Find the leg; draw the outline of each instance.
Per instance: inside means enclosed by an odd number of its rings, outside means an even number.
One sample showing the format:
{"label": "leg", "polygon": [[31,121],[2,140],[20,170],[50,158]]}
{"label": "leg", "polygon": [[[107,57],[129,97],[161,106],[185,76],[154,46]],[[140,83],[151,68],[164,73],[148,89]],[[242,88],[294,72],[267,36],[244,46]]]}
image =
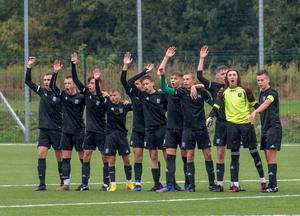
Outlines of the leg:
{"label": "leg", "polygon": [[58,171],[60,179],[60,183],[61,187],[63,185],[62,172],[62,151],[60,150],[55,150],[55,154],[58,165]]}
{"label": "leg", "polygon": [[109,169],[108,166],[109,168],[108,163],[108,156],[107,156],[103,154],[101,154],[103,165],[103,185],[101,189],[103,191],[107,191],[108,187],[110,183]]}
{"label": "leg", "polygon": [[268,166],[269,182],[269,190],[273,189],[272,193],[273,192],[277,192],[278,191],[277,186],[277,150],[275,149],[267,149],[265,150],[266,154],[266,157],[268,162]]}
{"label": "leg", "polygon": [[71,165],[70,163],[71,159],[72,151],[66,150],[62,150],[62,159],[63,157],[62,164],[62,172],[63,176],[62,177],[64,181],[64,189],[69,190],[70,180]]}
{"label": "leg", "polygon": [[224,174],[225,170],[224,160],[225,158],[225,146],[217,146],[217,162],[216,166],[217,182],[217,186],[223,187]]}
{"label": "leg", "polygon": [[265,184],[266,182],[263,169],[262,165],[262,161],[257,149],[258,148],[250,148],[249,151],[252,157],[256,168],[258,172],[260,178],[260,182]]}
{"label": "leg", "polygon": [[184,184],[185,190],[187,190],[190,183],[189,180],[187,173],[187,151],[182,149],[181,151],[181,155],[183,163],[183,168],[185,179],[185,186]]}
{"label": "leg", "polygon": [[158,158],[158,153],[157,149],[149,149],[149,153],[151,161],[151,169],[154,182],[154,187],[150,190],[152,191],[156,191],[156,190],[161,188],[160,177],[159,163]]}
{"label": "leg", "polygon": [[187,175],[189,179],[190,184],[189,187],[188,191],[193,192],[195,191],[195,174],[194,157],[194,149],[185,150],[187,151]]}
{"label": "leg", "polygon": [[38,157],[38,166],[37,166],[39,178],[40,183],[39,184],[39,188],[38,186],[37,190],[45,190],[46,188],[45,180],[46,168],[46,158],[48,150],[48,147],[44,146],[39,146],[37,151]]}
{"label": "leg", "polygon": [[231,188],[231,192],[239,192],[239,160],[240,154],[239,149],[231,149],[231,164],[230,168],[231,176],[232,187]]}
{"label": "leg", "polygon": [[202,149],[203,155],[205,159],[205,165],[208,177],[209,183],[209,190],[212,191],[214,190],[215,186],[215,177],[213,163],[211,155],[211,149],[209,148],[204,148],[206,149]]}
{"label": "leg", "polygon": [[82,173],[82,184],[76,189],[79,191],[88,190],[88,184],[90,176],[90,162],[92,155],[93,151],[91,150],[84,150],[83,153]]}
{"label": "leg", "polygon": [[135,177],[136,185],[140,185],[141,183],[142,169],[143,153],[143,148],[133,148],[134,153],[135,157],[135,162],[134,167]]}

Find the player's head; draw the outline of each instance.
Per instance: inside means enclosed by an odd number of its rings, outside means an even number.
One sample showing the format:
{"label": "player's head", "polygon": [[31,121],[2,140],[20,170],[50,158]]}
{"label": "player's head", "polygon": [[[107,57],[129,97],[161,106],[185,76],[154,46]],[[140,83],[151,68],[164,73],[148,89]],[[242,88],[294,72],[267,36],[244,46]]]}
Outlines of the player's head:
{"label": "player's head", "polygon": [[113,104],[117,104],[119,103],[121,99],[121,95],[119,90],[115,89],[113,89],[109,91],[109,95],[110,99]]}
{"label": "player's head", "polygon": [[154,90],[154,82],[152,78],[150,77],[152,76],[145,76],[141,78],[142,85],[145,92],[149,94],[151,94]]}
{"label": "player's head", "polygon": [[142,86],[142,82],[139,78],[138,80],[136,80],[134,84],[135,84],[135,85],[140,91],[144,91],[143,84]]}
{"label": "player's head", "polygon": [[50,73],[45,74],[43,78],[43,85],[49,92],[50,90],[50,82],[52,77],[52,73],[48,72]]}
{"label": "player's head", "polygon": [[174,72],[171,74],[170,81],[171,85],[173,88],[177,88],[181,85],[182,81],[182,74],[178,72]]}
{"label": "player's head", "polygon": [[269,88],[270,86],[270,81],[268,73],[266,70],[261,70],[257,72],[256,77],[258,85],[261,88],[259,89],[265,90]]}
{"label": "player's head", "polygon": [[226,73],[228,69],[228,67],[224,65],[220,65],[222,66],[218,66],[215,71],[216,81],[219,83],[225,84]]}
{"label": "player's head", "polygon": [[94,94],[96,93],[95,82],[95,81],[94,77],[89,77],[88,80],[88,88],[91,93]]}
{"label": "player's head", "polygon": [[229,68],[226,74],[226,76],[225,83],[227,87],[232,87],[241,86],[241,79],[239,71],[235,68]]}
{"label": "player's head", "polygon": [[72,76],[68,75],[70,76],[66,76],[64,80],[64,84],[65,90],[66,90],[68,94],[72,95],[76,93],[77,89],[73,81]]}
{"label": "player's head", "polygon": [[189,71],[188,71],[184,73],[183,78],[183,83],[184,87],[190,89],[196,82],[195,76],[193,72]]}

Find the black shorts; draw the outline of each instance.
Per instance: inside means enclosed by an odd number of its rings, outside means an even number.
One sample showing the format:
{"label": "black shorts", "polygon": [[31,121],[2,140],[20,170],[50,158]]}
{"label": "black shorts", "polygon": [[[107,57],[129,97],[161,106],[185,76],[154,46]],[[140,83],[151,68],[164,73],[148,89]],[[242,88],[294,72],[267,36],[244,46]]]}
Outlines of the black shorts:
{"label": "black shorts", "polygon": [[248,149],[256,148],[257,146],[257,141],[255,131],[253,124],[236,124],[228,122],[227,123],[227,148],[230,149],[239,149],[241,145],[242,144],[244,148],[250,148]]}
{"label": "black shorts", "polygon": [[121,156],[130,154],[130,149],[127,138],[127,134],[126,132],[118,131],[113,131],[107,134],[106,133],[105,149],[104,154],[107,155],[111,156],[115,156],[118,150],[118,154],[121,155]]}
{"label": "black shorts", "polygon": [[145,136],[145,132],[141,132],[133,131],[132,132],[130,143],[130,146],[134,148],[144,148]]}
{"label": "black shorts", "polygon": [[48,129],[40,129],[39,137],[38,142],[38,147],[42,146],[47,148],[50,149],[51,147],[52,146],[54,150],[61,150],[60,144],[61,136],[61,131]]}
{"label": "black shorts", "polygon": [[146,128],[145,131],[145,142],[144,146],[145,148],[150,150],[157,149],[163,149],[163,145],[165,134],[166,129],[166,125],[164,125],[160,126],[151,128]]}
{"label": "black shorts", "polygon": [[71,151],[73,150],[73,147],[75,147],[76,152],[83,151],[84,132],[84,130],[83,129],[79,134],[72,134],[62,133],[61,141],[60,142],[61,148],[62,150]]}
{"label": "black shorts", "polygon": [[87,131],[85,134],[83,149],[86,150],[96,150],[96,146],[100,152],[103,153],[104,153],[105,137],[105,133],[98,133]]}
{"label": "black shorts", "polygon": [[177,149],[177,147],[178,145],[181,149],[182,137],[182,130],[180,129],[167,129],[166,131],[164,143],[163,144],[164,148],[172,148]]}
{"label": "black shorts", "polygon": [[185,149],[190,150],[195,149],[197,143],[198,149],[206,149],[211,147],[211,145],[208,132],[206,127],[202,128],[204,129],[197,130],[193,130],[188,128],[183,129],[182,140],[182,149]]}
{"label": "black shorts", "polygon": [[227,138],[226,133],[227,135],[226,126],[226,121],[217,120],[216,123],[215,127],[214,142],[214,146],[223,146],[225,147],[227,143]]}
{"label": "black shorts", "polygon": [[280,128],[269,128],[266,133],[262,135],[261,139],[261,143],[260,148],[262,150],[268,149],[272,150],[273,149],[279,151],[280,151],[281,147],[282,133],[282,129]]}

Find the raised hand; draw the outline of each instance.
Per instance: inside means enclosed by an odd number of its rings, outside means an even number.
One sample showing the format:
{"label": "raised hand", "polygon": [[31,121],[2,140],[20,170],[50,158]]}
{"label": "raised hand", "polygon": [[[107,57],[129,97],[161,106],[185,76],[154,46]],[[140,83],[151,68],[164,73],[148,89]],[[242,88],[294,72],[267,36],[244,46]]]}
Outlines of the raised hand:
{"label": "raised hand", "polygon": [[154,68],[154,64],[147,64],[145,68],[146,69],[146,73],[150,73],[153,69]]}
{"label": "raised hand", "polygon": [[28,62],[27,67],[30,68],[36,63],[36,57],[32,56],[30,57],[29,58]]}
{"label": "raised hand", "polygon": [[172,46],[171,48],[170,46],[166,52],[165,56],[169,58],[173,57],[175,55],[176,47]]}
{"label": "raised hand", "polygon": [[93,76],[95,80],[99,80],[101,75],[101,72],[99,68],[95,68],[93,71]]}
{"label": "raised hand", "polygon": [[71,58],[71,62],[74,64],[76,64],[78,59],[78,55],[75,51],[73,54],[72,52]]}
{"label": "raised hand", "polygon": [[63,66],[58,59],[55,59],[53,63],[53,69],[55,73],[59,72],[62,68]]}
{"label": "raised hand", "polygon": [[128,65],[132,63],[133,59],[130,52],[126,52],[124,55],[123,61],[124,63],[124,65]]}
{"label": "raised hand", "polygon": [[203,45],[205,46],[201,47],[200,52],[200,58],[206,58],[208,54],[208,46],[207,45]]}

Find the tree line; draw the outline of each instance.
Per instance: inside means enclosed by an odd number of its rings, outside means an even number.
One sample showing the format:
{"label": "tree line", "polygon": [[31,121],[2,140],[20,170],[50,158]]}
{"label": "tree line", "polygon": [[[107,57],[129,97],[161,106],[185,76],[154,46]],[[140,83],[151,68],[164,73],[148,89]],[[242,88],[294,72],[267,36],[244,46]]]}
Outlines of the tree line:
{"label": "tree line", "polygon": [[[249,65],[254,65],[258,63],[258,0],[247,1],[235,0],[142,0],[143,34],[143,48],[145,61],[154,61],[160,59],[166,48],[172,45],[176,46],[178,51],[178,59],[184,61],[193,61],[198,52],[200,46],[207,43],[210,47],[211,57],[208,61],[212,64],[230,64],[239,63]],[[113,55],[122,56],[125,51],[130,50],[136,57],[137,47],[137,31],[136,0],[66,0],[62,1],[58,0],[29,0],[29,19],[30,53],[36,55],[48,54],[53,55],[64,55],[85,46],[86,52],[90,55],[105,57]],[[266,63],[277,61],[286,64],[300,59],[300,0],[264,0],[264,22]],[[4,66],[13,63],[23,63],[23,1],[17,0],[0,0],[1,5],[0,16],[0,45],[1,51],[0,64]]]}

